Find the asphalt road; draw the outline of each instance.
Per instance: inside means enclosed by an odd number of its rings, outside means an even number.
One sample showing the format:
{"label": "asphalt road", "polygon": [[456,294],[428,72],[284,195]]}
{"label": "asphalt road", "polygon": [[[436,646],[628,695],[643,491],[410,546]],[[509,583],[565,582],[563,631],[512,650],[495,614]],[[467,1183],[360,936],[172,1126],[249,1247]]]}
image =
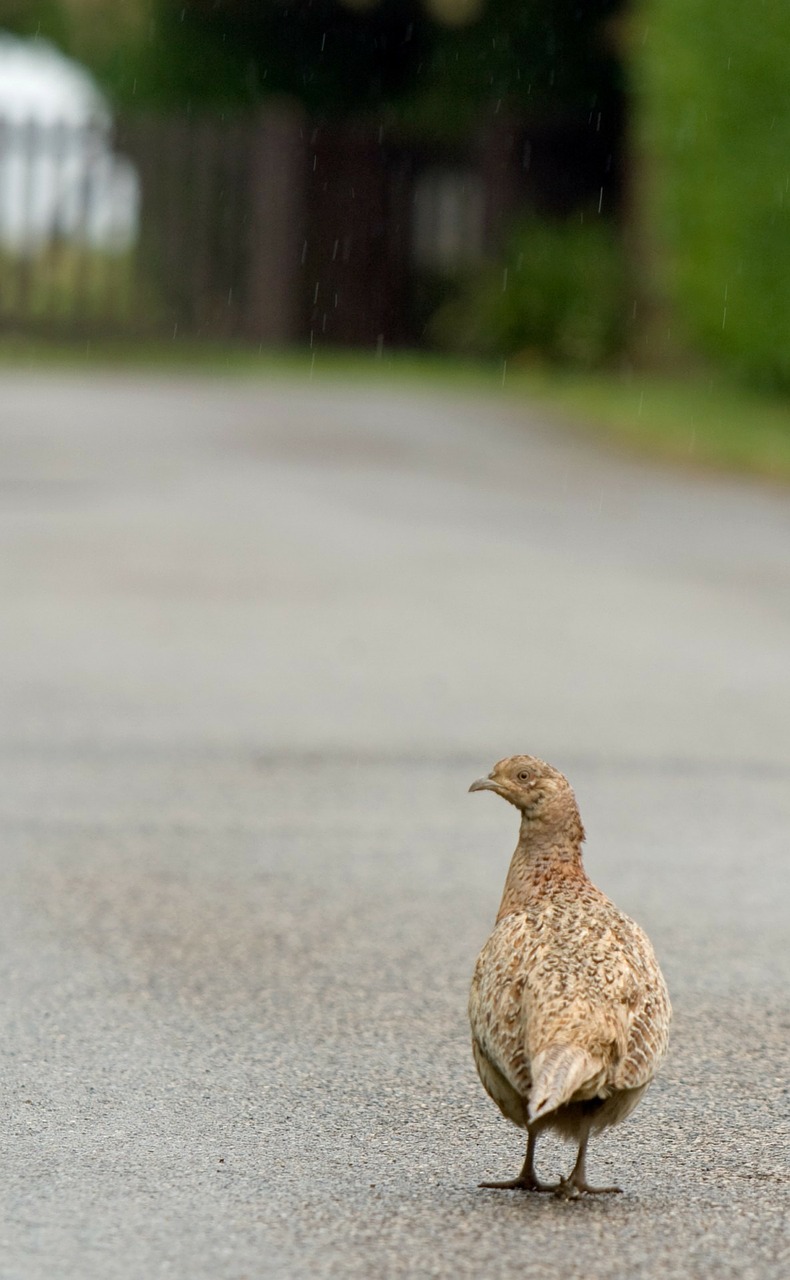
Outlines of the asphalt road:
{"label": "asphalt road", "polygon": [[[0,1274],[5,1280],[292,1277],[785,1277],[790,1273],[787,1049],[790,1013],[787,923],[790,882],[790,514],[787,495],[718,477],[676,474],[609,454],[508,401],[335,384],[3,374],[0,384],[0,683],[2,1203]],[[480,1178],[512,1175],[521,1164],[521,1140],[483,1095],[471,1063],[465,1009],[469,972],[492,919],[516,833],[515,814],[493,796],[466,795],[469,781],[515,750],[542,755],[570,774],[588,830],[587,867],[595,880],[649,929],[667,972],[677,1013],[666,1069],[632,1118],[592,1148],[592,1179],[621,1182],[624,1196],[572,1203],[477,1190]],[[540,1163],[546,1175],[568,1165],[572,1153],[547,1141]]]}

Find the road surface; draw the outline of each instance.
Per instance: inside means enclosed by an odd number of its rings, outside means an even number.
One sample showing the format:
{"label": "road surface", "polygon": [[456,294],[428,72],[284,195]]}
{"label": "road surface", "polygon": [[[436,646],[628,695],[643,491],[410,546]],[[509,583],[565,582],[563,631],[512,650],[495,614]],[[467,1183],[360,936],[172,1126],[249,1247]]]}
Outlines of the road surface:
{"label": "road surface", "polygon": [[[787,1240],[790,827],[790,509],[786,495],[730,479],[672,472],[608,453],[511,400],[360,384],[4,373],[0,385],[2,955],[3,1206],[0,1269],[3,1280],[294,1277],[785,1277],[790,1271]],[[495,798],[465,791],[499,756],[522,751],[545,756],[572,777],[588,832],[586,863],[593,878],[650,931],[671,985],[676,1014],[670,1060],[634,1117],[591,1149],[592,1181],[620,1181],[624,1196],[576,1203],[478,1190],[479,1180],[517,1172],[523,1144],[481,1091],[471,1062],[464,1004],[474,957],[491,924],[516,832],[516,815]],[[546,1140],[539,1163],[547,1175],[569,1166],[571,1152]]]}

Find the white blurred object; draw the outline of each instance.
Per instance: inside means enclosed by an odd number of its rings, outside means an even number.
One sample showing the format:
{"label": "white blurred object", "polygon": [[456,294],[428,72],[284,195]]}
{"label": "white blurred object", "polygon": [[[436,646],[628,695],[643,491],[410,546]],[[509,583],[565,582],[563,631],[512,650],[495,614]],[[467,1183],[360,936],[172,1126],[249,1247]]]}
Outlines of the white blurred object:
{"label": "white blurred object", "polygon": [[111,142],[111,115],[106,102],[86,70],[41,39],[24,40],[0,32],[0,245],[9,250],[30,253],[53,239],[77,241],[105,251],[122,252],[136,241],[139,215],[139,183],[136,170],[128,160],[113,153]]}

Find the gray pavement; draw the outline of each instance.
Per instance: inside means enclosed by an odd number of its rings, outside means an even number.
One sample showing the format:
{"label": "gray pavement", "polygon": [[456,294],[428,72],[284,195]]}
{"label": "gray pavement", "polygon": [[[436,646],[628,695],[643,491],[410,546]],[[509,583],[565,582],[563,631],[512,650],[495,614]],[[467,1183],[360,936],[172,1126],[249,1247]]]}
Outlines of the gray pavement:
{"label": "gray pavement", "polygon": [[[610,454],[511,401],[361,385],[3,374],[0,383],[0,813],[2,817],[2,1204],[0,1274],[2,1278],[262,1277],[783,1277],[788,1275],[788,903],[790,895],[790,507],[786,495],[725,478],[674,473]],[[588,830],[587,867],[595,880],[649,929],[667,971],[677,1015],[666,1069],[632,1119],[594,1146],[592,1176],[625,1186],[622,1198],[572,1203],[477,1190],[477,1181],[517,1170],[522,1142],[482,1093],[471,1062],[464,1008],[471,966],[493,916],[516,830],[515,814],[495,798],[466,795],[470,780],[514,750],[541,754],[570,774]],[[546,1142],[541,1162],[547,1174],[568,1162],[570,1151]]]}

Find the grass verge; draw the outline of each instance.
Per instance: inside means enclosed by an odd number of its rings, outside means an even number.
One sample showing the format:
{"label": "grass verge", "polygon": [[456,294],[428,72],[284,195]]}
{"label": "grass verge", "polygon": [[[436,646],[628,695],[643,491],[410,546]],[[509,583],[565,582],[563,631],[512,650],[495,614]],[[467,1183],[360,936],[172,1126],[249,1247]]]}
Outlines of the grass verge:
{"label": "grass verge", "polygon": [[513,382],[523,394],[574,424],[592,428],[617,445],[682,465],[735,472],[785,483],[790,482],[790,401],[746,389],[719,379],[694,380],[643,376],[540,374],[517,376]]}
{"label": "grass verge", "polygon": [[790,483],[790,401],[729,384],[724,378],[656,378],[635,373],[577,374],[545,368],[508,367],[410,352],[365,353],[331,350],[260,351],[236,344],[213,344],[187,340],[147,342],[111,340],[59,343],[6,335],[0,339],[0,368],[66,369],[82,372],[111,369],[235,376],[368,380],[492,394],[539,407],[547,415],[633,451],[688,466],[725,470]]}

